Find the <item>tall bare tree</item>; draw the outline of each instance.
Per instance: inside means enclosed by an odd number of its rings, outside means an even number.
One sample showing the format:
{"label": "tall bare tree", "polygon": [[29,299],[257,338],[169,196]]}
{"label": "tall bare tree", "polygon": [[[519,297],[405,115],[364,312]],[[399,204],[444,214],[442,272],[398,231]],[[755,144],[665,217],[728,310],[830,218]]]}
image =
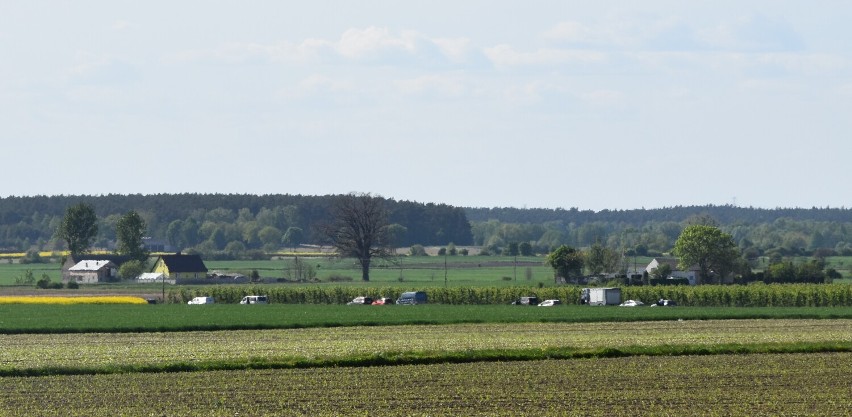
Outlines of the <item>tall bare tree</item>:
{"label": "tall bare tree", "polygon": [[372,257],[388,257],[390,253],[389,247],[388,216],[384,198],[366,193],[351,193],[337,197],[332,207],[332,223],[323,226],[323,233],[335,248],[340,256],[354,257],[358,260],[362,270],[362,281],[369,281],[369,274]]}

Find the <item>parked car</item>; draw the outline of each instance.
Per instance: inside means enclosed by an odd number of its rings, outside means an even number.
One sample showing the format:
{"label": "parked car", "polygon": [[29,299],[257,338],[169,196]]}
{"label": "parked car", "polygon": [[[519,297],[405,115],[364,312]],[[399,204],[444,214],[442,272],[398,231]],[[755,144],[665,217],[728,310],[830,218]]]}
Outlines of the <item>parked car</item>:
{"label": "parked car", "polygon": [[370,305],[373,303],[373,299],[371,297],[363,296],[358,296],[346,304],[349,305]]}
{"label": "parked car", "polygon": [[638,300],[626,300],[626,301],[620,304],[620,306],[625,307],[633,307],[645,305],[642,301]]}
{"label": "parked car", "polygon": [[397,300],[396,299],[396,304],[401,305],[408,305],[427,304],[427,294],[422,291],[403,292]]}
{"label": "parked car", "polygon": [[538,304],[538,306],[544,306],[544,307],[560,305],[562,304],[561,300],[557,299],[548,299]]}
{"label": "parked car", "polygon": [[190,305],[214,304],[215,301],[213,297],[203,296],[199,296],[201,297],[194,297],[192,300],[188,301],[189,306]]}
{"label": "parked car", "polygon": [[267,296],[251,295],[249,296],[245,296],[240,302],[240,304],[267,304],[268,300]]}
{"label": "parked car", "polygon": [[536,296],[525,296],[519,298],[511,303],[513,305],[526,305],[535,306],[539,304],[539,298]]}
{"label": "parked car", "polygon": [[380,297],[382,298],[377,299],[372,302],[372,305],[393,305],[395,301],[391,298],[385,297]]}
{"label": "parked car", "polygon": [[673,300],[663,299],[661,299],[656,302],[657,303],[651,304],[651,307],[660,306],[675,306],[677,305],[675,301]]}

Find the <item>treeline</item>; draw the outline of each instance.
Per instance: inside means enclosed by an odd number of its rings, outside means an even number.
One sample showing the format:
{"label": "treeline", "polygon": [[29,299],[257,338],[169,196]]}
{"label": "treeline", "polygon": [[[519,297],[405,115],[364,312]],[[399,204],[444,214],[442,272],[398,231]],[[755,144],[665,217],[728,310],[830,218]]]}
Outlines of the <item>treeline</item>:
{"label": "treeline", "polygon": [[[132,210],[137,212],[146,222],[148,236],[178,249],[194,247],[204,251],[223,251],[230,245],[230,250],[274,250],[296,244],[322,244],[322,235],[318,231],[318,226],[329,221],[329,212],[335,196],[202,194],[110,195],[97,196],[44,196],[0,198],[0,251],[54,250],[63,244],[54,237],[56,229],[61,222],[67,207],[83,202],[93,207],[99,220],[99,235],[93,246],[107,249],[115,240],[115,224],[122,215]],[[453,242],[460,245],[472,244],[471,228],[463,209],[443,204],[430,204],[386,199],[394,243],[399,246],[409,246],[414,244],[443,245]]]}
{"label": "treeline", "polygon": [[698,207],[678,207],[648,210],[605,211],[596,212],[576,210],[518,209],[513,208],[465,209],[472,224],[474,244],[486,247],[489,251],[500,250],[512,242],[530,242],[536,252],[544,253],[562,244],[578,247],[588,247],[596,243],[612,248],[622,249],[626,253],[653,256],[669,252],[685,226],[695,222],[711,222],[732,235],[745,256],[752,259],[759,256],[781,257],[811,255],[826,256],[839,255],[852,256],[852,210],[842,208],[774,209],[741,208],[732,206],[702,206]]}

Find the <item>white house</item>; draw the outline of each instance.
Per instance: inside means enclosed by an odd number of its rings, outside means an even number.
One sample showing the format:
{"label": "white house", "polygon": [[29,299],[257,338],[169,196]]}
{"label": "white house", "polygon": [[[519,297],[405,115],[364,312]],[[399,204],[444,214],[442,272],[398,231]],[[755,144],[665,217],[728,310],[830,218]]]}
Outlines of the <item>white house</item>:
{"label": "white house", "polygon": [[662,265],[668,265],[671,269],[671,274],[667,278],[685,278],[689,280],[690,285],[697,285],[700,281],[700,271],[696,265],[687,270],[682,270],[678,269],[678,260],[675,258],[659,257],[661,258],[654,258],[648,265],[645,270],[649,275],[653,275],[654,271]]}
{"label": "white house", "polygon": [[107,260],[83,260],[68,269],[69,280],[73,280],[81,284],[92,284],[100,282],[106,282],[116,278],[118,268],[114,262]]}

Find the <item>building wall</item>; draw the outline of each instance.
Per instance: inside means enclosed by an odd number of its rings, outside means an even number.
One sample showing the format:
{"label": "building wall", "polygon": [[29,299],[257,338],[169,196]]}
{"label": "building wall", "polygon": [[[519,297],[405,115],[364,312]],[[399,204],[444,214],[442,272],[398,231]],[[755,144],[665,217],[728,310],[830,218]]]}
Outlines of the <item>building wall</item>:
{"label": "building wall", "polygon": [[72,278],[74,280],[80,284],[94,284],[98,283],[101,275],[98,271],[81,271],[77,272],[73,272],[69,274],[68,278],[69,282]]}

